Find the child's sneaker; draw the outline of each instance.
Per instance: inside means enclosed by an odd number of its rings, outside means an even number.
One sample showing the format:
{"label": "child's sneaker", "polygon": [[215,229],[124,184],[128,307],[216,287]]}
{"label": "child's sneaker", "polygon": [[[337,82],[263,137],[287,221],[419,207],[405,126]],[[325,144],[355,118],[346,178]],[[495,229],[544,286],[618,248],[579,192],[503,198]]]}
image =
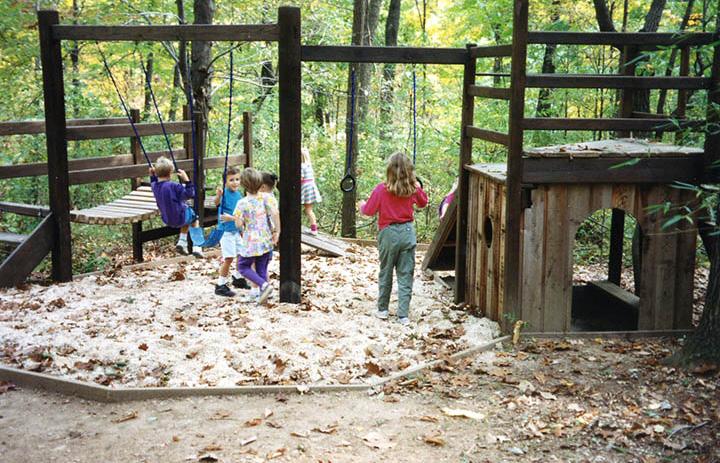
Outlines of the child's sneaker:
{"label": "child's sneaker", "polygon": [[237,278],[233,276],[232,277],[232,283],[233,287],[240,289],[250,289],[250,287],[246,280],[243,278]]}
{"label": "child's sneaker", "polygon": [[408,326],[410,325],[410,321],[408,317],[399,317],[398,319],[398,323],[403,326]]}
{"label": "child's sneaker", "polygon": [[189,255],[187,245],[183,245],[182,243],[177,243],[175,248],[176,252],[177,252],[182,255]]}
{"label": "child's sneaker", "polygon": [[248,300],[251,301],[257,301],[258,298],[260,294],[260,289],[257,287],[252,287],[248,294]]}
{"label": "child's sneaker", "polygon": [[388,311],[383,311],[377,310],[374,312],[374,316],[379,319],[383,320],[387,320],[388,318]]}
{"label": "child's sneaker", "polygon": [[311,225],[309,232],[311,235],[316,236],[318,235],[318,230],[317,225]]}
{"label": "child's sneaker", "polygon": [[267,281],[262,287],[260,290],[260,293],[258,297],[258,304],[265,304],[265,303],[272,292],[272,288]]}
{"label": "child's sneaker", "polygon": [[204,255],[201,247],[197,246],[193,246],[191,251],[192,255],[196,257],[197,258],[204,258]]}
{"label": "child's sneaker", "polygon": [[229,288],[227,284],[222,284],[224,285],[216,285],[215,288],[215,294],[218,295],[226,297],[231,297],[235,296],[235,292],[234,292]]}

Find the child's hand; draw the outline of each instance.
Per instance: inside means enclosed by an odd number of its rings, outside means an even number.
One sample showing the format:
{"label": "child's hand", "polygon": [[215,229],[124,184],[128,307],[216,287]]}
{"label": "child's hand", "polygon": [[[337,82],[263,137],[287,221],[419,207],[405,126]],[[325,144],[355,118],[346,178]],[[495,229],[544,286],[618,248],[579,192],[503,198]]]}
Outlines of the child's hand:
{"label": "child's hand", "polygon": [[273,246],[277,245],[277,244],[279,240],[279,232],[277,231],[273,231],[272,234],[272,240]]}
{"label": "child's hand", "polygon": [[184,170],[180,169],[178,169],[177,172],[177,174],[180,180],[184,182],[189,182],[189,178],[187,174]]}
{"label": "child's hand", "polygon": [[362,200],[358,202],[357,205],[358,210],[361,211],[364,207],[366,203],[366,201],[364,200]]}
{"label": "child's hand", "polygon": [[415,183],[415,187],[418,188],[420,188],[421,190],[422,187],[419,181],[416,181]]}
{"label": "child's hand", "polygon": [[225,222],[235,221],[236,220],[235,216],[234,216],[230,214],[222,214],[221,217],[222,221]]}
{"label": "child's hand", "polygon": [[218,186],[217,188],[216,186],[216,196],[222,196],[223,192],[222,188]]}
{"label": "child's hand", "polygon": [[149,175],[152,176],[156,176],[155,169],[154,167],[150,167],[149,170]]}

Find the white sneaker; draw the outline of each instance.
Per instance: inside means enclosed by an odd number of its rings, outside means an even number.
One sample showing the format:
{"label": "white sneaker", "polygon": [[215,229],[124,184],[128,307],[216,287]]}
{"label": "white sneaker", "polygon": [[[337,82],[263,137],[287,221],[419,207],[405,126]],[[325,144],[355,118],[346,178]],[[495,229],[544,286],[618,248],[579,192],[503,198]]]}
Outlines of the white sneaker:
{"label": "white sneaker", "polygon": [[175,247],[176,252],[177,252],[182,255],[188,255],[188,247],[187,242],[178,242]]}
{"label": "white sneaker", "polygon": [[191,254],[196,257],[199,258],[204,258],[204,255],[201,247],[195,246],[193,246],[191,250]]}
{"label": "white sneaker", "polygon": [[410,325],[410,321],[408,317],[399,317],[398,320],[397,320],[400,325],[404,326],[408,326]]}
{"label": "white sneaker", "polygon": [[388,311],[384,311],[376,310],[373,315],[377,318],[383,320],[387,320],[388,318]]}
{"label": "white sneaker", "polygon": [[265,304],[265,303],[269,297],[272,292],[272,286],[268,283],[266,282],[262,287],[260,290],[260,293],[258,297],[258,304]]}

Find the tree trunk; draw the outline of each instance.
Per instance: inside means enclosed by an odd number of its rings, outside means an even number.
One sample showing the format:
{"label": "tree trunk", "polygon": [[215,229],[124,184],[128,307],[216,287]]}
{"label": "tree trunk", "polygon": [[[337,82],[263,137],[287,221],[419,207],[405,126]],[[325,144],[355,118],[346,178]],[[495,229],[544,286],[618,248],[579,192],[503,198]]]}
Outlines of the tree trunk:
{"label": "tree trunk", "polygon": [[149,85],[152,85],[153,72],[154,64],[154,56],[151,51],[147,56],[145,68],[146,72],[146,76],[144,75],[142,76],[144,80],[144,110],[141,119],[143,121],[149,120],[152,107],[152,97]]}
{"label": "tree trunk", "polygon": [[[536,117],[550,117],[551,102],[550,104],[551,89],[547,88],[542,88],[539,92],[536,110]],[[546,44],[543,60],[542,71],[543,74],[554,74],[555,72],[554,57],[557,46],[556,44]],[[553,0],[551,6],[551,22],[554,24],[558,22],[560,18],[560,0]]]}
{"label": "tree trunk", "polygon": [[261,81],[260,94],[252,102],[255,107],[254,112],[258,113],[267,97],[272,91],[278,80],[274,72],[273,66],[271,61],[265,61],[261,63],[260,75],[261,73]]}
{"label": "tree trunk", "polygon": [[[493,76],[493,87],[502,87],[503,80],[499,74],[502,73],[503,68],[502,63],[502,57],[495,57],[493,60],[492,73],[496,75]],[[500,24],[492,24],[491,26],[493,33],[494,40],[496,45],[502,45],[502,38],[500,34]]]}
{"label": "tree trunk", "polygon": [[[212,42],[200,41],[192,41],[191,73],[192,87],[195,105],[194,104],[194,111],[202,113],[206,125],[211,106],[210,97],[210,89],[212,74],[211,57]],[[215,10],[215,6],[213,0],[194,0],[194,24],[212,24]],[[206,130],[207,126],[198,129]]]}
{"label": "tree trunk", "polygon": [[171,95],[170,107],[168,115],[168,120],[172,121],[176,120],[177,116],[177,111],[179,102],[178,89],[182,92],[182,80],[179,63],[176,63],[173,68],[173,91]]}
{"label": "tree trunk", "polygon": [[[347,173],[356,176],[357,155],[357,118],[353,121],[350,120],[350,115],[353,111],[351,93],[351,77],[353,72],[355,72],[357,82],[358,63],[350,63],[349,68],[347,91],[347,104],[346,143],[350,144],[351,159],[349,165],[345,165]],[[357,191],[358,190],[354,189],[348,192],[343,192],[342,207],[342,218],[341,235],[344,237],[356,237],[356,213]],[[353,20],[351,45],[361,45],[363,40],[363,33],[367,9],[366,0],[354,0],[353,5]],[[346,164],[349,162],[346,158]]]}
{"label": "tree trunk", "polygon": [[[189,64],[187,58],[187,41],[179,41],[178,53],[179,55],[177,65],[183,91],[184,94],[187,94],[187,89],[193,84],[187,80],[188,75],[189,77],[188,68]],[[176,4],[178,13],[178,20],[179,24],[186,24],[186,21],[184,7],[184,0],[176,0]]]}
{"label": "tree trunk", "polygon": [[[381,120],[380,131],[381,140],[386,141],[390,138],[389,135],[392,131],[392,123],[391,125],[394,94],[395,65],[391,63],[386,63],[383,68],[383,78],[381,86],[381,111],[380,116]],[[390,0],[385,30],[385,46],[397,46],[397,42],[399,30],[401,0]],[[381,155],[389,154],[390,147],[389,143],[381,143],[385,150]]]}

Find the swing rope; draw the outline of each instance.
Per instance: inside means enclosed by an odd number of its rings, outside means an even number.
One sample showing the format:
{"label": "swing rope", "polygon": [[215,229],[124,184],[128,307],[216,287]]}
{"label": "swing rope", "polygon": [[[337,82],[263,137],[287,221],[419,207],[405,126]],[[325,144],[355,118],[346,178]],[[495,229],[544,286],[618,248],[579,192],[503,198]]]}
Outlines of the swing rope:
{"label": "swing rope", "polygon": [[340,185],[342,192],[352,192],[355,188],[356,180],[352,173],[353,147],[354,119],[355,104],[356,88],[355,71],[354,67],[351,71],[351,102],[349,126],[349,135],[347,143],[346,166],[346,174],[341,181]]}
{"label": "swing rope", "polygon": [[416,162],[417,140],[417,133],[416,110],[416,73],[414,68],[413,70],[412,76],[413,78],[413,98],[412,102],[413,116],[413,166]]}
{"label": "swing rope", "polygon": [[150,168],[152,165],[136,126],[124,100],[104,54],[97,41],[96,40],[96,45],[102,60],[106,72],[110,79],[119,98],[122,107],[131,126],[147,163]]}
{"label": "swing rope", "polygon": [[158,106],[151,82],[150,76],[146,67],[144,66],[142,54],[140,52],[140,65],[145,77],[146,86],[150,94],[154,107],[157,116],[164,136],[168,151],[176,171],[179,169],[175,158],[162,116]]}
{"label": "swing rope", "polygon": [[[194,114],[192,88],[190,68],[190,59],[189,51],[186,52],[186,91],[190,116],[191,122],[191,143],[193,154],[193,183],[197,189],[197,181],[198,177],[197,160],[197,149],[196,134],[197,126]],[[199,206],[196,194],[193,204],[193,208],[197,215],[197,210]]]}
{"label": "swing rope", "polygon": [[230,141],[231,135],[232,113],[233,92],[234,72],[234,66],[233,51],[231,48],[229,60],[230,61],[229,92],[229,98],[228,119],[225,156],[224,164],[222,189],[223,191],[218,218],[224,208],[225,200],[225,188],[227,176]]}

